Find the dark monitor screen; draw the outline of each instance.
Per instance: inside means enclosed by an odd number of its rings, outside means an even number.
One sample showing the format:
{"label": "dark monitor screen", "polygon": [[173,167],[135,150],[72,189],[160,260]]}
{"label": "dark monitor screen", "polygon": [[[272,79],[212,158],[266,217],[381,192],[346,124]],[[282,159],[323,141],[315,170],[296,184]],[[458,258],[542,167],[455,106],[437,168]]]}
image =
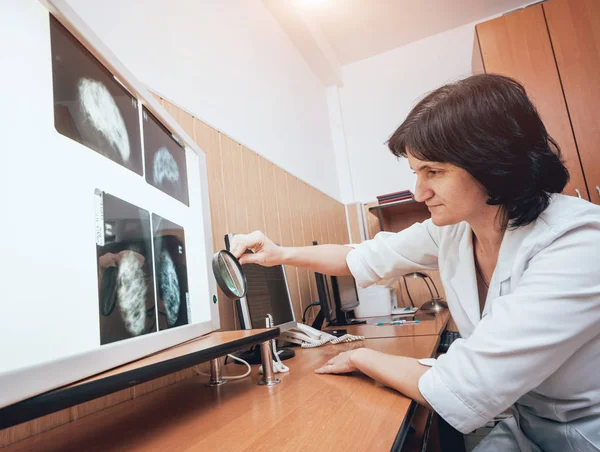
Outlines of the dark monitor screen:
{"label": "dark monitor screen", "polygon": [[[257,264],[243,264],[242,268],[247,282],[247,292],[244,298],[235,301],[241,329],[252,329],[265,328],[265,321],[267,313],[273,317],[273,325],[285,330],[295,325],[295,319],[284,267],[280,265],[271,267],[264,267]],[[234,234],[226,234],[225,239],[226,248],[230,250],[230,242]]]}
{"label": "dark monitor screen", "polygon": [[335,324],[336,316],[335,304],[331,279],[329,276],[319,273],[315,273],[315,276],[321,312],[328,324]]}
{"label": "dark monitor screen", "polygon": [[355,279],[351,276],[332,276],[332,283],[336,304],[339,309],[344,312],[347,312],[352,310],[359,306],[359,299]]}
{"label": "dark monitor screen", "polygon": [[273,318],[275,327],[295,320],[291,304],[283,266],[263,267],[257,264],[244,264],[242,268],[246,277],[248,287],[247,292],[245,297],[251,324],[249,328],[265,328],[265,320],[267,313],[271,314]]}

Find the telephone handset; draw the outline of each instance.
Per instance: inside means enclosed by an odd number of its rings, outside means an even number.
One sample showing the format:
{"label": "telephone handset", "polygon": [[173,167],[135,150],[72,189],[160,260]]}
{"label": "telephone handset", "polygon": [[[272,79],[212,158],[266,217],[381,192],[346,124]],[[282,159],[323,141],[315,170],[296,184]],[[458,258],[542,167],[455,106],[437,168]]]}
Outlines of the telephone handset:
{"label": "telephone handset", "polygon": [[289,330],[283,331],[280,336],[282,340],[298,344],[303,348],[312,348],[321,346],[329,343],[336,344],[344,342],[350,342],[364,340],[364,336],[355,336],[348,334],[338,337],[303,324],[297,323],[295,327]]}
{"label": "telephone handset", "polygon": [[301,345],[306,342],[310,343],[321,340],[323,336],[328,334],[306,325],[298,323],[294,328],[281,332],[281,339],[284,340]]}

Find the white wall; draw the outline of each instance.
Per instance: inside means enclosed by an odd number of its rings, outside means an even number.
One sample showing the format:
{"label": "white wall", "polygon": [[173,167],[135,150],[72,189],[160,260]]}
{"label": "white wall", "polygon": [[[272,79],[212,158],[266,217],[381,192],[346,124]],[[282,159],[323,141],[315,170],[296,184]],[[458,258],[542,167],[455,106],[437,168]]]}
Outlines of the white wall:
{"label": "white wall", "polygon": [[349,156],[347,151],[347,147],[345,131],[340,99],[340,92],[337,86],[332,86],[327,89],[327,99],[329,107],[329,118],[331,130],[331,134],[335,156],[340,194],[340,201],[345,204],[354,203],[355,195],[350,169]]}
{"label": "white wall", "polygon": [[[405,189],[413,189],[415,179],[404,159],[398,161],[384,143],[402,122],[416,102],[427,93],[448,82],[470,75],[474,33],[474,24],[469,24],[410,44],[376,56],[342,67],[343,86],[339,91],[339,104],[334,103],[336,97],[332,92],[338,87],[328,87],[331,110],[341,109],[345,144],[348,156],[351,184],[342,185],[341,198],[348,202],[352,197],[352,189],[355,201],[366,202],[374,201],[377,195]],[[343,146],[339,128],[333,135],[337,150]],[[340,174],[344,167],[337,167]]]}
{"label": "white wall", "polygon": [[330,132],[326,90],[262,2],[242,0],[102,0],[67,0],[72,7],[139,80],[169,100],[301,179],[338,200],[339,190]]}

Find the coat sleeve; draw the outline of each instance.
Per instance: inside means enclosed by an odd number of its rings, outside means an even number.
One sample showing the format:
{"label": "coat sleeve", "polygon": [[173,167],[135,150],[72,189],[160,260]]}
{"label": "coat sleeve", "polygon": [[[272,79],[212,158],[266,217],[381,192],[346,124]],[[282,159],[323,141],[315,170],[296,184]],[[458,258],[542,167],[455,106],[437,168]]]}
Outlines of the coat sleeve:
{"label": "coat sleeve", "polygon": [[492,300],[491,312],[480,321],[469,339],[458,339],[445,355],[440,356],[435,365],[419,379],[420,393],[444,419],[459,431],[466,433],[482,425],[515,403],[519,398],[540,385],[563,365],[578,349],[598,335],[600,320],[600,256],[599,224],[583,226],[565,233],[533,257],[514,291],[510,294]]}
{"label": "coat sleeve", "polygon": [[438,269],[438,256],[439,232],[437,227],[429,219],[421,223],[417,223],[399,233],[379,232],[374,239],[363,242],[355,247],[347,256],[347,265],[359,285],[366,287],[382,279],[397,277],[414,271]]}

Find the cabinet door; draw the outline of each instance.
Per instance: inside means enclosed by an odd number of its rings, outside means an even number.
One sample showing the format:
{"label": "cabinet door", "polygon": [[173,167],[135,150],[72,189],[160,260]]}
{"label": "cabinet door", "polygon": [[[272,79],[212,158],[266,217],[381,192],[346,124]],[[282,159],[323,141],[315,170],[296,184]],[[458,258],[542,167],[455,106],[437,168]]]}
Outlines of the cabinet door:
{"label": "cabinet door", "polygon": [[543,5],[569,112],[591,200],[600,205],[600,115],[599,111],[600,105],[600,0],[552,0]]}
{"label": "cabinet door", "polygon": [[525,87],[530,97],[536,106],[549,133],[558,143],[571,177],[569,184],[565,187],[564,194],[576,196],[578,191],[585,200],[589,198],[563,94],[543,11],[541,5],[535,5],[478,25],[476,26],[485,72],[505,75],[520,81]]}

